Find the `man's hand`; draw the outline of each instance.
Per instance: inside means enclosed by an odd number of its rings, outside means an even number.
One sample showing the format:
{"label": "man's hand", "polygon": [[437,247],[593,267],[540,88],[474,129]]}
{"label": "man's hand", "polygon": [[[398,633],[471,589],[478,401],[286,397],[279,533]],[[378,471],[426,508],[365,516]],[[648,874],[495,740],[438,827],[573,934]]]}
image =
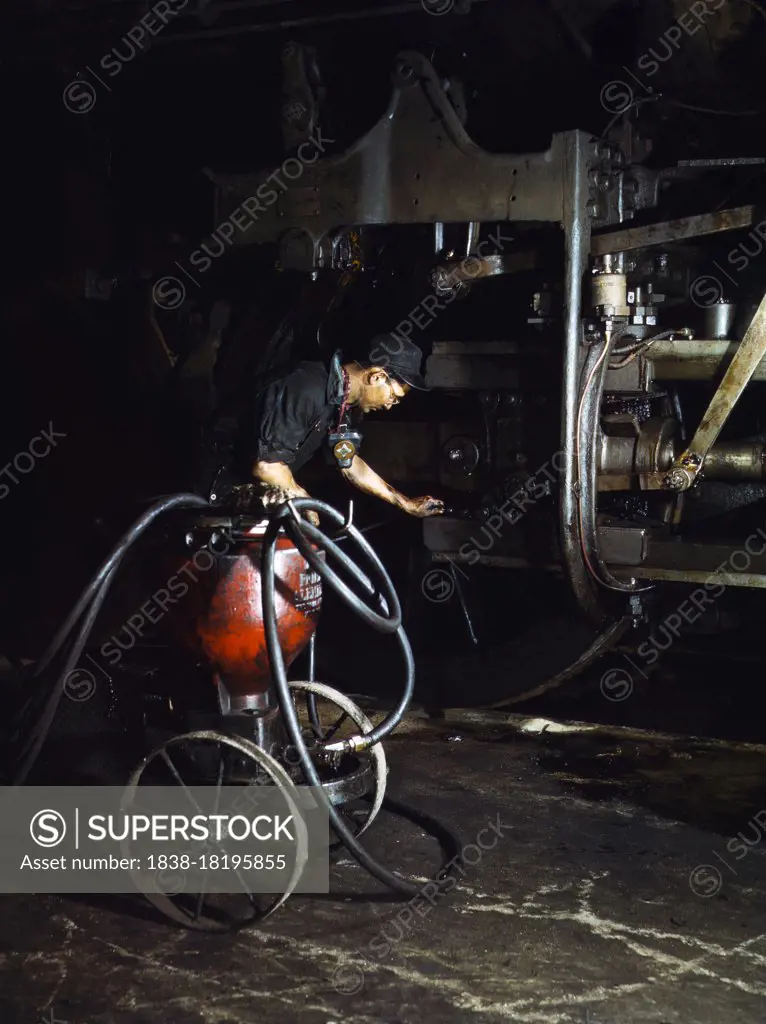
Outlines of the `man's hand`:
{"label": "man's hand", "polygon": [[[294,498],[303,497],[309,497],[308,493],[302,488],[297,490],[275,487],[268,487],[260,497],[265,508],[271,509]],[[314,511],[303,511],[301,515],[316,527],[320,525],[319,515]]]}
{"label": "man's hand", "polygon": [[289,493],[287,489],[273,486],[264,488],[261,494],[261,498],[263,505],[267,508],[271,508],[284,503],[294,497],[299,495]]}
{"label": "man's hand", "polygon": [[372,469],[357,454],[354,458],[350,467],[341,471],[346,479],[363,492],[373,495],[418,518],[444,514],[444,503],[439,499],[429,496],[414,498],[408,498],[390,485]]}
{"label": "man's hand", "polygon": [[442,515],[444,512],[444,503],[439,499],[429,496],[420,497],[407,499],[404,507],[404,511],[411,515],[421,518],[425,518],[437,515]]}
{"label": "man's hand", "polygon": [[[287,465],[280,463],[255,462],[252,469],[253,476],[259,481],[261,488],[260,499],[266,509],[271,509],[294,498],[306,498],[310,497],[307,491],[297,483]],[[302,513],[304,517],[315,526],[319,527],[319,515],[315,512],[311,511]]]}

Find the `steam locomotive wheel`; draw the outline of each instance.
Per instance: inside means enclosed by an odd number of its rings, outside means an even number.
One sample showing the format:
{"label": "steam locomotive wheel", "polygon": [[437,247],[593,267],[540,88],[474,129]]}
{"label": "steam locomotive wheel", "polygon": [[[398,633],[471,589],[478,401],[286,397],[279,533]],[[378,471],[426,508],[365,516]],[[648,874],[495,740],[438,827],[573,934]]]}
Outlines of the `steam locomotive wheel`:
{"label": "steam locomotive wheel", "polygon": [[[121,809],[122,813],[151,813],[141,789],[148,786],[179,786],[179,810],[204,814],[190,789],[195,786],[216,786],[218,791],[213,813],[217,812],[221,787],[225,785],[279,787],[288,814],[292,814],[296,832],[295,860],[287,886],[282,894],[260,894],[251,892],[245,874],[235,871],[242,892],[228,894],[205,891],[208,874],[203,877],[202,892],[185,892],[183,871],[175,870],[133,873],[134,882],[150,903],[169,919],[190,929],[211,932],[227,932],[238,930],[264,920],[276,911],[294,890],[301,876],[308,857],[308,837],[306,828],[293,795],[296,787],[285,770],[273,757],[249,740],[213,731],[199,731],[172,737],[158,746],[136,767],[125,789]],[[131,857],[129,840],[122,840],[123,856]]]}
{"label": "steam locomotive wheel", "polygon": [[[319,744],[342,738],[342,731],[346,723],[351,723],[355,727],[353,732],[360,732],[365,735],[372,731],[373,724],[359,707],[344,694],[325,684],[305,681],[289,683],[292,691],[320,698],[316,703],[317,719],[310,726],[311,732],[319,733],[313,737]],[[376,817],[384,801],[387,775],[387,761],[381,742],[359,756],[360,758],[371,762],[374,773],[374,787],[371,803],[360,809],[352,808],[350,804],[341,804],[339,808],[349,819],[349,824],[354,828],[356,836],[362,834]]]}

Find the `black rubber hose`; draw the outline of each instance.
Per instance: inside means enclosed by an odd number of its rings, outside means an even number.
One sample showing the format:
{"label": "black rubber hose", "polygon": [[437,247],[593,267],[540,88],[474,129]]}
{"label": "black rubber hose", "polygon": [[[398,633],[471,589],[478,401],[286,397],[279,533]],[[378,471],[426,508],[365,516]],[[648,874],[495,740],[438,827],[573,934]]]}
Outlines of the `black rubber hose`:
{"label": "black rubber hose", "polygon": [[[307,712],[313,729],[317,738],[321,740],[323,733],[317,705],[316,694],[306,691],[306,698]],[[308,682],[315,682],[315,650],[316,632],[313,632],[309,642],[308,655]]]}
{"label": "black rubber hose", "polygon": [[[316,694],[307,691],[305,696],[307,711],[312,728],[317,739],[322,740],[324,735],[319,715]],[[315,682],[315,650],[316,632],[310,639],[308,651],[308,681]],[[313,566],[313,553],[310,548],[305,546],[302,535],[298,530],[297,537],[300,545],[299,550],[303,549],[304,555],[311,555]],[[342,564],[347,565],[351,572],[356,572],[357,568],[351,561],[342,560]],[[349,539],[346,537],[335,537],[336,540]]]}
{"label": "black rubber hose", "polygon": [[[370,596],[380,596],[372,582],[345,552],[340,551],[318,528],[303,519],[298,522],[287,516],[286,508],[280,515],[286,531],[311,566],[319,572],[319,567],[327,568],[319,552],[307,542],[304,533],[320,548],[331,547],[338,552],[337,556],[347,570]],[[379,725],[360,739],[355,748],[356,752],[362,752],[386,737],[398,726],[409,707],[414,691],[415,667],[411,646],[401,623],[396,630],[396,636],[403,655],[406,673],[404,690],[398,704]],[[354,527],[348,527],[349,538],[357,542],[373,564],[386,592],[393,600],[398,618],[401,619],[401,607],[390,577],[369,544]],[[340,524],[344,523],[343,515],[324,502],[302,498],[291,503],[296,511],[316,511],[326,514]],[[388,623],[384,631],[376,622],[389,622],[385,618],[374,613],[370,617],[370,609],[345,584],[341,584],[352,597],[351,608],[371,625],[380,631],[391,632]],[[334,573],[325,578],[332,588],[337,578]]]}
{"label": "black rubber hose", "polygon": [[49,732],[62,697],[68,677],[76,665],[117,572],[120,557],[103,580],[92,601],[60,675],[53,687],[40,716],[32,729],[31,740],[21,753],[21,764],[17,769],[13,768],[13,785],[22,785],[37,760]]}
{"label": "black rubber hose", "polygon": [[[323,789],[320,778],[306,746],[288,683],[281,649],[275,603],[275,553],[276,543],[287,509],[282,509],[269,525],[264,539],[262,592],[265,632],[272,676],[289,737],[298,752],[305,779],[314,788],[327,809],[331,824],[343,844],[362,866],[386,886],[408,897],[414,897],[422,891],[422,884],[399,876],[375,859],[356,838]],[[294,503],[297,509],[305,508],[318,511],[322,503],[301,499]],[[456,869],[460,859],[459,855],[448,863]],[[457,837],[451,837],[459,850],[461,845]],[[415,675],[408,664],[408,674]],[[326,511],[330,506],[325,506],[321,511]],[[362,576],[361,570],[357,570],[358,576]],[[315,527],[313,533],[320,533]]]}
{"label": "black rubber hose", "polygon": [[380,614],[370,606],[364,604],[356,593],[330,567],[325,559],[318,558],[311,545],[317,545],[323,549],[325,556],[330,555],[337,561],[356,579],[362,580],[366,591],[381,605],[384,612],[388,611],[391,594],[384,596],[381,590],[376,589],[369,578],[363,574],[359,567],[337,544],[309,522],[302,522],[299,527],[294,521],[287,519],[284,525],[286,532],[295,545],[312,565],[316,562],[316,570],[321,576],[324,582],[329,584],[349,606],[353,608],[370,626],[381,632],[394,633],[401,623],[401,610],[398,606],[398,598],[394,595],[395,602],[393,615]]}
{"label": "black rubber hose", "polygon": [[36,761],[53,723],[68,677],[76,666],[125,554],[158,516],[171,509],[181,507],[209,507],[207,501],[194,494],[180,494],[160,500],[138,519],[123,536],[87,586],[55,636],[36,668],[33,679],[37,680],[59,651],[83,614],[87,610],[79,631],[66,659],[64,667],[55,682],[38,718],[30,730],[30,741],[22,751],[20,768],[12,767],[14,785],[22,785]]}
{"label": "black rubber hose", "polygon": [[[365,574],[341,548],[317,528],[307,521],[297,522],[291,518],[285,522],[286,532],[312,567],[339,595],[352,609],[370,625],[381,632],[394,633],[401,627],[402,614],[399,600],[390,578],[375,552],[360,532],[353,526],[346,527],[348,536],[355,541],[370,562],[381,585],[380,594]],[[369,594],[383,604],[388,614],[382,615],[363,603],[358,596],[327,564],[312,548],[309,541],[322,547],[326,554],[332,555],[363,587]],[[319,512],[326,515],[342,527],[345,523],[343,515],[325,503],[311,499],[299,498],[290,503],[296,511],[307,510]]]}
{"label": "black rubber hose", "polygon": [[209,502],[193,494],[179,494],[162,499],[145,512],[126,532],[83,591],[69,614],[53,638],[49,646],[35,666],[33,678],[39,677],[56,655],[69,634],[111,569],[115,567],[124,554],[158,516],[173,508],[180,507],[207,507]]}

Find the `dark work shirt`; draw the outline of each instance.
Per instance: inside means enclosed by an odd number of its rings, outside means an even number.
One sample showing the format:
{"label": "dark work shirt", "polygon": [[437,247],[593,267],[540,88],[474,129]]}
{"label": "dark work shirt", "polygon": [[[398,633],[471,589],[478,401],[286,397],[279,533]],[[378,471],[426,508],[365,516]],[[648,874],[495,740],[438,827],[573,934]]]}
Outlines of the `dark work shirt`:
{"label": "dark work shirt", "polygon": [[326,440],[328,431],[337,427],[342,385],[335,370],[321,362],[305,361],[299,364],[286,376],[270,384],[257,396],[251,424],[244,423],[245,432],[252,428],[250,439],[244,439],[250,450],[249,455],[250,461],[280,462],[289,465],[292,471],[297,471],[311,458]]}

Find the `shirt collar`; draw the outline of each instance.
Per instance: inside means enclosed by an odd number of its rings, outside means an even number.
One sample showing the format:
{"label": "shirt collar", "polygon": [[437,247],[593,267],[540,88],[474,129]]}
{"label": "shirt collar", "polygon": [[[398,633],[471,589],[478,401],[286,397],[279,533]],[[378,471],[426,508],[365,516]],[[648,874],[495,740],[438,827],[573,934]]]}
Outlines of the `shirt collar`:
{"label": "shirt collar", "polygon": [[344,390],[344,379],[341,367],[341,350],[336,350],[333,355],[331,360],[327,388],[327,400],[329,404],[340,406],[342,405]]}

